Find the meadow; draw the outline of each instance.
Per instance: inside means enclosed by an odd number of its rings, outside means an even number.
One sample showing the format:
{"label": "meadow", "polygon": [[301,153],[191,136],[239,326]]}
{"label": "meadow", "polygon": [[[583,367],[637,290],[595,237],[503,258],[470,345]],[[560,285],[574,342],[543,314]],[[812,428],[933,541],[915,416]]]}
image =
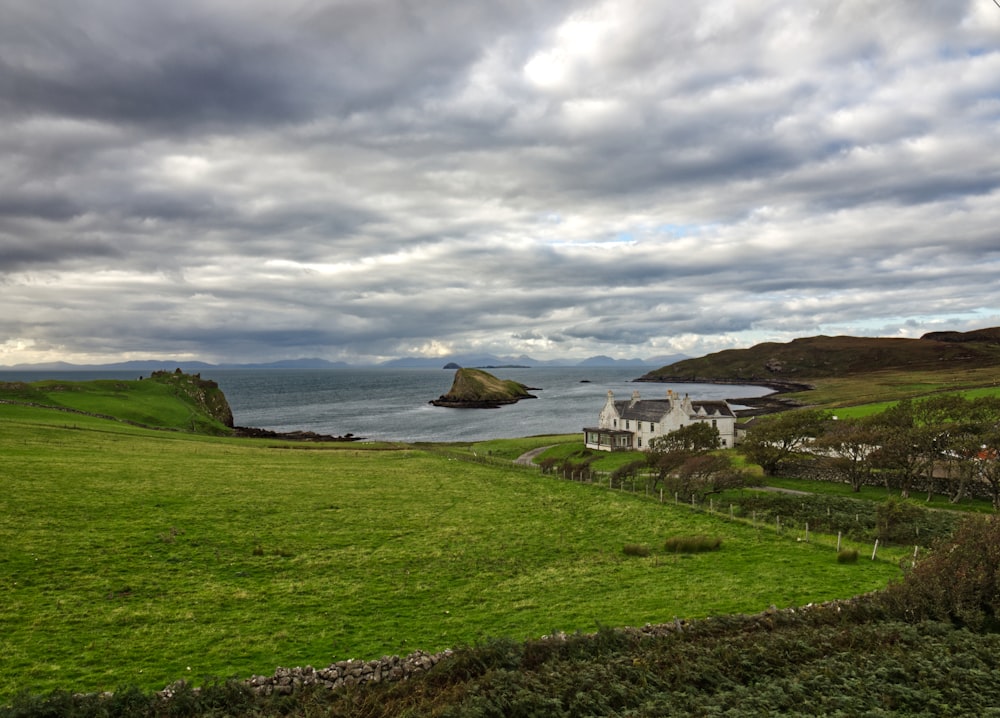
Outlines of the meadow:
{"label": "meadow", "polygon": [[[368,444],[309,445],[149,430],[99,418],[22,406],[0,405],[0,517],[0,704],[19,691],[157,689],[179,678],[195,681],[272,672],[276,666],[323,665],[339,660],[466,646],[500,638],[521,640],[561,631],[569,633],[792,606],[855,595],[883,587],[901,572],[891,560],[840,564],[831,549],[649,498],[561,480],[530,469],[460,460],[458,453],[411,446]],[[721,550],[687,556],[667,553],[663,543],[677,534],[720,537]],[[503,458],[524,448],[491,443],[476,448]],[[649,545],[649,556],[626,556],[624,546]],[[547,437],[524,442],[543,446]]]}

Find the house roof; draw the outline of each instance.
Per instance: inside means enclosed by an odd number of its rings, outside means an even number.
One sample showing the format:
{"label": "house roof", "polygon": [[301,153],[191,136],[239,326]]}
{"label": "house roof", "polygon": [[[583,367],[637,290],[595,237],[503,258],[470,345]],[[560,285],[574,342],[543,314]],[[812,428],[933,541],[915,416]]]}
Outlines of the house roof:
{"label": "house roof", "polygon": [[672,401],[664,399],[665,400],[640,400],[634,403],[630,401],[614,401],[617,412],[622,419],[659,422],[663,416],[672,410]]}
{"label": "house roof", "polygon": [[[673,403],[670,399],[652,399],[650,400],[639,400],[634,402],[627,400],[614,402],[615,408],[619,416],[623,419],[642,421],[657,422],[661,421],[664,415],[672,411]],[[725,401],[713,400],[705,401],[692,401],[693,416],[722,417],[735,417],[733,411]]]}
{"label": "house roof", "polygon": [[697,410],[700,408],[704,409],[705,414],[712,416],[735,417],[735,415],[728,403],[720,400],[706,400],[702,401],[692,401],[693,407]]}

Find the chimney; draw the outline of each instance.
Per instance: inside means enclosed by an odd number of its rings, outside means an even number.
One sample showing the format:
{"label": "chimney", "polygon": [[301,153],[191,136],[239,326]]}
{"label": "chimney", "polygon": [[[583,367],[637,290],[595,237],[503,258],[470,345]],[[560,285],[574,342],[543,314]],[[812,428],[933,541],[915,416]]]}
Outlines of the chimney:
{"label": "chimney", "polygon": [[640,397],[638,390],[633,390],[631,399],[630,404],[630,408],[636,404],[639,401]]}

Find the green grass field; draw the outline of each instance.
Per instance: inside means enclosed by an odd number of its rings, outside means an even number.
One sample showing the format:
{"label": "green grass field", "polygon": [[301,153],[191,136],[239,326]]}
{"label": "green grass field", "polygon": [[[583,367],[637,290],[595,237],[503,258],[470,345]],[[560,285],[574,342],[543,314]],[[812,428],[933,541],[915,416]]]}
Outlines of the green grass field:
{"label": "green grass field", "polygon": [[[438,452],[373,444],[298,445],[153,431],[87,416],[0,404],[0,703],[21,690],[111,690],[130,685],[153,690],[175,680],[271,673],[277,665],[324,665],[337,660],[468,645],[500,636],[520,639],[560,631],[572,632],[794,605],[853,595],[885,586],[899,571],[891,561],[838,564],[832,550],[642,497],[567,482],[528,470],[466,462]],[[664,539],[681,533],[721,536],[722,550],[685,558],[663,552]],[[624,544],[649,544],[648,557],[625,556]],[[516,453],[493,443],[475,450]]]}

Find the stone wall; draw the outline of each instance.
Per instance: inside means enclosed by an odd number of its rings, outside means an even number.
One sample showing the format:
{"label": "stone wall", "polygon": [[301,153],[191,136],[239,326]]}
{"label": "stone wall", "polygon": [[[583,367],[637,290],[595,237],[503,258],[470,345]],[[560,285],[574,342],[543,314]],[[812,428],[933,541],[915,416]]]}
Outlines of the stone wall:
{"label": "stone wall", "polygon": [[[274,674],[269,676],[257,675],[243,681],[253,690],[262,695],[281,694],[292,694],[299,688],[318,684],[333,689],[370,683],[403,681],[414,675],[428,671],[453,652],[449,650],[435,654],[417,651],[406,656],[386,656],[376,660],[348,660],[334,663],[324,668],[315,668],[311,666],[276,669]],[[182,683],[169,686],[157,694],[164,699],[170,699]]]}

